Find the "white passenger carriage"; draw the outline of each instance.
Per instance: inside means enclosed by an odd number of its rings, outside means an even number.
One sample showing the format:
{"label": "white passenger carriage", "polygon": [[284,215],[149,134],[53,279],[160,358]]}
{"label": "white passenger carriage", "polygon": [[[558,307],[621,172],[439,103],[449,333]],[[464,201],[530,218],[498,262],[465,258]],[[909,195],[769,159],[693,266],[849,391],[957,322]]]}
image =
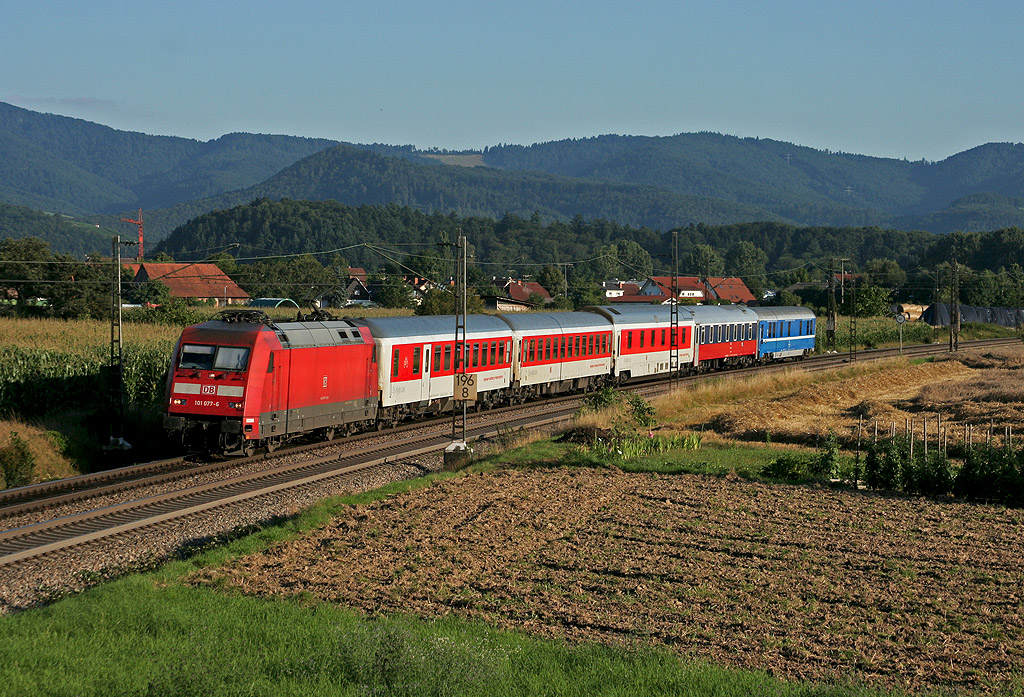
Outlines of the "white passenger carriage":
{"label": "white passenger carriage", "polygon": [[501,319],[511,327],[513,332],[513,369],[512,382],[513,398],[519,400],[538,395],[591,389],[607,382],[612,367],[612,325],[601,316],[587,312],[563,312],[559,313],[521,313],[500,315]]}
{"label": "white passenger carriage", "polygon": [[[662,305],[617,305],[590,307],[585,310],[603,316],[613,324],[614,354],[613,375],[619,383],[634,378],[667,374],[671,371],[671,307]],[[694,324],[691,307],[678,307],[679,316],[677,342],[679,354],[679,370],[686,373],[694,366],[693,330]]]}
{"label": "white passenger carriage", "polygon": [[[378,420],[385,423],[395,421],[408,414],[422,414],[440,411],[448,406],[453,393],[457,361],[455,334],[455,316],[423,316],[419,317],[363,318],[352,320],[369,328],[377,348],[381,415]],[[509,387],[512,369],[512,331],[506,323],[496,317],[485,315],[471,315],[467,318],[465,351],[467,372],[477,375],[478,401],[488,405],[496,401],[495,392]]]}

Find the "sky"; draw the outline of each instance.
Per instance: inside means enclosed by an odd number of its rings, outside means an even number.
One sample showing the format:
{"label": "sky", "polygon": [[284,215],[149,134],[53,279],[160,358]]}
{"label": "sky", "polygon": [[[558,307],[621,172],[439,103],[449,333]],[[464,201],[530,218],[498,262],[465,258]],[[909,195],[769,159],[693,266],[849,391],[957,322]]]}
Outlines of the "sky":
{"label": "sky", "polygon": [[652,0],[569,2],[554,0],[508,2],[421,0],[363,2],[194,0],[158,3],[141,0],[6,0],[0,27],[0,100],[36,111],[72,116],[119,129],[208,140],[233,132],[270,133],[461,150],[505,143],[527,144],[607,134],[658,135],[703,131],[780,140],[821,149],[886,157],[936,161],[986,142],[1024,141],[1024,2],[999,0],[951,1]]}

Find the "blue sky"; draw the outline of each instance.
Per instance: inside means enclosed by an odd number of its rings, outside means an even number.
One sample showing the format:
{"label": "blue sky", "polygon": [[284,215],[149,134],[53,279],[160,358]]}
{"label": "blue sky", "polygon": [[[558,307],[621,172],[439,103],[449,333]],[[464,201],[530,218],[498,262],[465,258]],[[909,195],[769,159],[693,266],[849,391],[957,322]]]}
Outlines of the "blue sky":
{"label": "blue sky", "polygon": [[975,2],[690,1],[578,2],[422,2],[218,1],[158,3],[93,0],[70,2],[7,0],[0,25],[0,100],[30,109],[73,116],[126,130],[208,139],[237,130],[457,149],[505,143],[530,143],[603,134],[668,135],[702,130],[783,140],[812,147],[888,157],[937,160],[988,141],[1024,141],[1024,3],[980,0]]}

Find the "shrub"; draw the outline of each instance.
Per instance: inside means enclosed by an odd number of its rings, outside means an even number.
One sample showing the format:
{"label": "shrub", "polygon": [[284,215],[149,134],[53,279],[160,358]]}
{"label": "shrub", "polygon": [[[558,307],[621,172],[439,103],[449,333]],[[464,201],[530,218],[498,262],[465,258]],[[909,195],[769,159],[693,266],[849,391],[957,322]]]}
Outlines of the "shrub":
{"label": "shrub", "polygon": [[836,434],[830,430],[821,451],[807,462],[806,467],[808,474],[817,478],[830,479],[834,477],[838,471],[839,467],[839,446]]}
{"label": "shrub", "polygon": [[8,445],[0,449],[0,469],[3,473],[3,478],[5,482],[5,488],[11,488],[25,486],[31,483],[34,471],[34,458],[29,449],[27,444],[15,430],[10,433],[10,441]]}
{"label": "shrub", "polygon": [[656,411],[649,401],[638,394],[634,393],[627,393],[626,400],[631,420],[637,425],[644,428],[648,428],[653,427],[656,423]]}
{"label": "shrub", "polygon": [[805,459],[795,455],[787,454],[776,458],[762,468],[761,475],[772,479],[791,481],[805,479],[807,476],[807,463]]}

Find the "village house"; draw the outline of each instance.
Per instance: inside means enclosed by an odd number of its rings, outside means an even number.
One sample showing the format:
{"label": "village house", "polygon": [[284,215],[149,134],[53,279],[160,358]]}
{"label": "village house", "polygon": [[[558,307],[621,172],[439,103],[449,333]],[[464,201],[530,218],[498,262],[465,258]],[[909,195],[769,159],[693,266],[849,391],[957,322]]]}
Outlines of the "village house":
{"label": "village house", "polygon": [[143,262],[123,265],[133,273],[133,282],[138,284],[156,281],[164,283],[168,288],[172,297],[181,298],[214,303],[218,307],[249,304],[251,296],[243,290],[214,263],[157,263]]}

